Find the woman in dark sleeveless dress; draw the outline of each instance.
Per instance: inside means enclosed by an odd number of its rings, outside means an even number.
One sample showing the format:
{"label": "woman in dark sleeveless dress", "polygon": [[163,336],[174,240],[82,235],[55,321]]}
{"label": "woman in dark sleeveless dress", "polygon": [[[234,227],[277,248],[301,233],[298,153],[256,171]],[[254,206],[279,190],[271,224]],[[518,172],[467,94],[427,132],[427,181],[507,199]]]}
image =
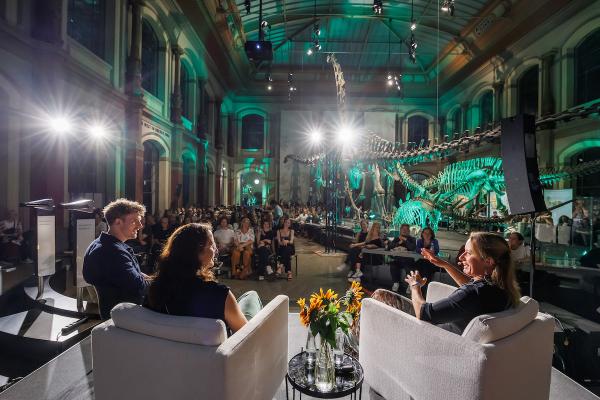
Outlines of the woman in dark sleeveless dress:
{"label": "woman in dark sleeveless dress", "polygon": [[277,234],[278,246],[278,253],[282,263],[284,266],[288,281],[292,279],[291,264],[291,256],[295,254],[294,241],[294,231],[291,227],[291,220],[287,215],[283,217],[282,228],[278,230]]}
{"label": "woman in dark sleeveless dress", "polygon": [[225,322],[229,330],[235,332],[247,323],[248,319],[261,309],[260,300],[255,292],[248,292],[240,297],[239,304],[229,288],[216,282],[212,269],[214,264],[214,258],[217,252],[210,225],[193,223],[179,227],[168,239],[159,259],[157,273],[149,288],[144,306],[155,311],[172,315],[219,319]]}
{"label": "woman in dark sleeveless dress", "polygon": [[273,240],[275,235],[272,229],[272,223],[268,218],[262,221],[262,226],[258,233],[257,242],[258,268],[258,276],[259,280],[263,280],[265,276],[272,276],[273,271],[269,262],[269,258],[272,254],[273,244]]}

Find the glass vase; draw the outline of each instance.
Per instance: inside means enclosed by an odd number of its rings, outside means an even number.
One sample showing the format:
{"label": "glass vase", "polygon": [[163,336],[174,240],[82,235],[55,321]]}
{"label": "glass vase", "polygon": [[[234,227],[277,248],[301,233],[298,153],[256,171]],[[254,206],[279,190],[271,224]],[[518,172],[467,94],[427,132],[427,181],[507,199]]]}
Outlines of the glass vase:
{"label": "glass vase", "polygon": [[325,340],[321,340],[321,345],[317,353],[317,357],[315,365],[315,387],[321,392],[329,392],[334,388],[335,380],[334,359],[332,346]]}

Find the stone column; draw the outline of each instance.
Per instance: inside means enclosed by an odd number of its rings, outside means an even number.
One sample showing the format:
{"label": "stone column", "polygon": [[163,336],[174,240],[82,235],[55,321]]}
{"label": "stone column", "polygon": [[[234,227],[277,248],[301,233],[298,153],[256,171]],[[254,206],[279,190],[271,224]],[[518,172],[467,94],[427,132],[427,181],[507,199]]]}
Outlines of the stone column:
{"label": "stone column", "polygon": [[204,141],[207,139],[207,126],[205,104],[206,89],[205,88],[206,80],[198,78],[198,93],[197,97],[198,101],[197,113],[196,128],[197,137]]}
{"label": "stone column", "polygon": [[405,121],[405,117],[400,115],[396,115],[396,130],[395,141],[398,143],[403,143],[403,132]]}
{"label": "stone column", "polygon": [[143,160],[144,154],[142,142],[142,113],[144,106],[141,73],[141,50],[142,8],[145,3],[141,0],[131,0],[131,41],[130,52],[127,59],[126,86],[126,92],[129,98],[126,106],[125,137],[125,194],[127,198],[140,202],[143,200]]}
{"label": "stone column", "polygon": [[446,128],[446,117],[444,116],[439,116],[438,118],[438,122],[439,130],[437,143],[445,142],[446,140],[445,136]]}
{"label": "stone column", "polygon": [[228,114],[227,117],[227,156],[230,157],[234,157],[235,153],[234,152],[235,146],[234,148],[235,140],[235,119],[234,114]]}
{"label": "stone column", "polygon": [[222,169],[223,149],[221,111],[222,99],[216,99],[214,103],[214,121],[215,143],[216,154],[215,177],[215,206],[221,205],[222,201],[223,173]]}
{"label": "stone column", "polygon": [[554,113],[556,109],[553,88],[553,77],[552,70],[557,50],[554,49],[541,56],[541,87],[542,91],[541,96],[541,114],[542,116]]}
{"label": "stone column", "polygon": [[503,96],[504,82],[496,82],[493,84],[494,96],[494,117],[493,119],[494,123],[498,123],[503,117],[503,111],[502,106]]}
{"label": "stone column", "polygon": [[126,78],[126,91],[128,95],[142,96],[142,90],[141,63],[142,29],[142,8],[145,4],[143,0],[130,0],[132,17],[131,15],[131,40],[130,51],[127,59]]}
{"label": "stone column", "polygon": [[174,67],[174,80],[172,97],[171,112],[171,120],[176,124],[181,124],[182,110],[182,106],[181,87],[180,82],[181,78],[181,57],[184,53],[183,49],[178,46],[174,46],[172,50],[173,55]]}
{"label": "stone column", "polygon": [[468,130],[470,125],[468,122],[468,115],[469,103],[463,103],[461,104],[462,122],[462,132],[459,132],[459,136],[463,134],[465,130]]}

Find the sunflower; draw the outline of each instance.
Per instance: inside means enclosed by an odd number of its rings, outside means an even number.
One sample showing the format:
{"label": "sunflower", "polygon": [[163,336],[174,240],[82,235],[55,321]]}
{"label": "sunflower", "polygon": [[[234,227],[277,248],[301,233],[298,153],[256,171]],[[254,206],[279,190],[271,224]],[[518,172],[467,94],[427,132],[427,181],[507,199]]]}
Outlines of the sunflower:
{"label": "sunflower", "polygon": [[300,312],[299,316],[300,316],[301,323],[305,326],[308,327],[310,322],[310,314],[308,309],[307,308],[303,308]]}
{"label": "sunflower", "polygon": [[[336,300],[338,296],[332,289],[328,289],[326,293],[323,295],[324,299],[329,300],[329,301]],[[322,291],[321,292],[322,294]]]}
{"label": "sunflower", "polygon": [[301,310],[305,309],[306,307],[306,299],[304,298],[299,298],[297,301],[297,303]]}

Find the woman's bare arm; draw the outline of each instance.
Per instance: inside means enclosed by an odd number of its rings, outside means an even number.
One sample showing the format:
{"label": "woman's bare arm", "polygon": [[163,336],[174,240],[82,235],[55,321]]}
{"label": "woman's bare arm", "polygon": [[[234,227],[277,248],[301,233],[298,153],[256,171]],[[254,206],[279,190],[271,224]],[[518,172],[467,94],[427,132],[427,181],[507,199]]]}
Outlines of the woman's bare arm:
{"label": "woman's bare arm", "polygon": [[226,299],[224,312],[225,316],[225,321],[234,333],[240,329],[248,322],[246,318],[243,314],[239,305],[237,302],[235,297],[231,291],[229,291]]}

